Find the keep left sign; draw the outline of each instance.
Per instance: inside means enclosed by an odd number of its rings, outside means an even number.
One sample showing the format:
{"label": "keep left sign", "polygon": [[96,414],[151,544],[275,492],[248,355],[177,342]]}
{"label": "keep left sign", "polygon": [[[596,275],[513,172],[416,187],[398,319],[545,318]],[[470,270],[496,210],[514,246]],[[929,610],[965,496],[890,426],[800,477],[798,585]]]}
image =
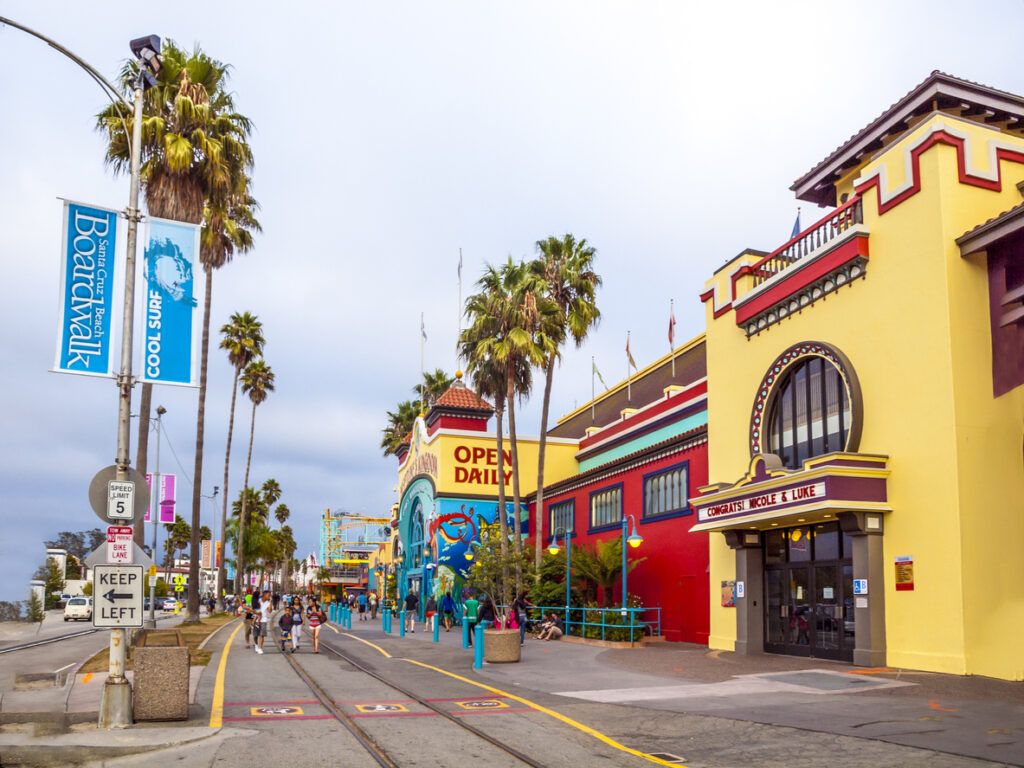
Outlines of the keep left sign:
{"label": "keep left sign", "polygon": [[107,526],[107,564],[133,564],[133,530],[131,526]]}

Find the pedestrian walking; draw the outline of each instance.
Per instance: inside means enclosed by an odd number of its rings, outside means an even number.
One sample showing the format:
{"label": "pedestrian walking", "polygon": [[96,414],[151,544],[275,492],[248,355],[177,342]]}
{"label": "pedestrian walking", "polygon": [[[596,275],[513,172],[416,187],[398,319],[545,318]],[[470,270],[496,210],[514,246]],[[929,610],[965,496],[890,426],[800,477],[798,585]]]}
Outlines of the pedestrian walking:
{"label": "pedestrian walking", "polygon": [[427,631],[432,631],[434,626],[433,622],[436,621],[437,607],[437,603],[435,598],[432,593],[431,595],[429,595],[425,605],[425,618],[427,627]]}
{"label": "pedestrian walking", "polygon": [[274,611],[278,610],[279,603],[281,599],[281,595],[275,592],[272,596],[272,602]]}
{"label": "pedestrian walking", "polygon": [[415,634],[415,625],[416,613],[418,609],[419,599],[418,595],[414,592],[410,591],[405,598],[405,616],[406,630]]}
{"label": "pedestrian walking", "polygon": [[307,620],[310,632],[312,643],[312,653],[319,653],[319,635],[322,623],[326,621],[325,617],[319,606],[315,601],[311,601],[307,613]]}
{"label": "pedestrian walking", "polygon": [[370,606],[371,619],[375,620],[377,616],[378,606],[378,600],[376,594],[372,593],[369,599],[369,608]]}
{"label": "pedestrian walking", "polygon": [[258,641],[258,653],[263,655],[264,640],[270,629],[271,616],[273,609],[272,600],[269,591],[265,590],[260,600],[259,615],[261,632]]}
{"label": "pedestrian walking", "polygon": [[246,649],[250,648],[250,640],[252,636],[252,610],[244,602],[240,602],[236,610],[237,615],[241,617],[243,622],[245,647]]}
{"label": "pedestrian walking", "polygon": [[358,598],[359,621],[368,621],[366,614],[368,606],[368,599],[366,593],[361,593]]}
{"label": "pedestrian walking", "polygon": [[527,618],[527,608],[535,606],[528,598],[526,592],[522,590],[513,602],[511,608],[512,615],[514,616],[519,627],[520,633],[521,647],[525,642],[525,637]]}
{"label": "pedestrian walking", "polygon": [[291,611],[287,609],[283,611],[279,621],[279,626],[281,630],[280,643],[282,653],[287,652],[291,643],[292,615]]}
{"label": "pedestrian walking", "polygon": [[473,594],[470,594],[469,598],[464,601],[463,606],[463,622],[468,625],[468,630],[469,644],[473,645],[473,637],[476,624],[478,620],[479,602]]}
{"label": "pedestrian walking", "polygon": [[300,599],[296,595],[293,599],[289,609],[292,614],[292,653],[298,650],[303,621],[303,613]]}
{"label": "pedestrian walking", "polygon": [[454,619],[455,603],[450,590],[443,597],[441,603],[441,610],[446,631],[449,633]]}

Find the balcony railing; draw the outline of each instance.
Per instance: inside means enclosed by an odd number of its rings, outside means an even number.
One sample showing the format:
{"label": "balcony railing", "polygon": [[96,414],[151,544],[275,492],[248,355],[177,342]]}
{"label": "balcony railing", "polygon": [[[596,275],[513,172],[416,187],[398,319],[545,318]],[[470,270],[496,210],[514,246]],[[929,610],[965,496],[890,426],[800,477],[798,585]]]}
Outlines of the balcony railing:
{"label": "balcony railing", "polygon": [[343,566],[341,567],[332,567],[327,569],[331,579],[347,580],[354,581],[359,580],[366,575],[366,566]]}
{"label": "balcony railing", "polygon": [[863,215],[861,197],[855,196],[846,203],[794,237],[751,267],[755,287],[760,285],[836,238],[855,224],[863,224]]}

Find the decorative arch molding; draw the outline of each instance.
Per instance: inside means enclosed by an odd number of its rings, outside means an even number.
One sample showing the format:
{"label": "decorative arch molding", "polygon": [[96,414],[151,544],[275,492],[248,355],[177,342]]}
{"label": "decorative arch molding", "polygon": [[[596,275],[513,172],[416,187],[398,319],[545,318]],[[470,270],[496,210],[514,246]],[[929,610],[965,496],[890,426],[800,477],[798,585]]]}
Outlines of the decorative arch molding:
{"label": "decorative arch molding", "polygon": [[770,447],[765,440],[765,425],[778,389],[777,385],[794,365],[811,357],[821,357],[839,371],[851,409],[851,422],[842,451],[858,452],[863,423],[863,399],[858,377],[850,361],[841,350],[824,342],[806,341],[791,346],[778,356],[769,367],[758,388],[752,409],[748,434],[748,449],[752,458],[759,454],[770,454]]}
{"label": "decorative arch molding", "polygon": [[410,551],[411,535],[411,515],[417,499],[420,503],[423,511],[425,525],[434,508],[436,490],[432,479],[425,475],[416,478],[411,482],[402,498],[399,511],[398,535],[402,542],[402,549],[407,555]]}

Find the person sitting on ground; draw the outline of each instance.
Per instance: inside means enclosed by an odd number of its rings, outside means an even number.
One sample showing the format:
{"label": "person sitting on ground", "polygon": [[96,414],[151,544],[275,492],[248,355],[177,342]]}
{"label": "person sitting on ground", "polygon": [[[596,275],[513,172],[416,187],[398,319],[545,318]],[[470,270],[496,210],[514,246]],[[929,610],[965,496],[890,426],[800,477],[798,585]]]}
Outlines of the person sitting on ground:
{"label": "person sitting on ground", "polygon": [[539,639],[547,641],[553,639],[557,639],[563,636],[564,632],[564,627],[561,619],[554,611],[549,615],[550,621],[550,625],[539,635]]}

